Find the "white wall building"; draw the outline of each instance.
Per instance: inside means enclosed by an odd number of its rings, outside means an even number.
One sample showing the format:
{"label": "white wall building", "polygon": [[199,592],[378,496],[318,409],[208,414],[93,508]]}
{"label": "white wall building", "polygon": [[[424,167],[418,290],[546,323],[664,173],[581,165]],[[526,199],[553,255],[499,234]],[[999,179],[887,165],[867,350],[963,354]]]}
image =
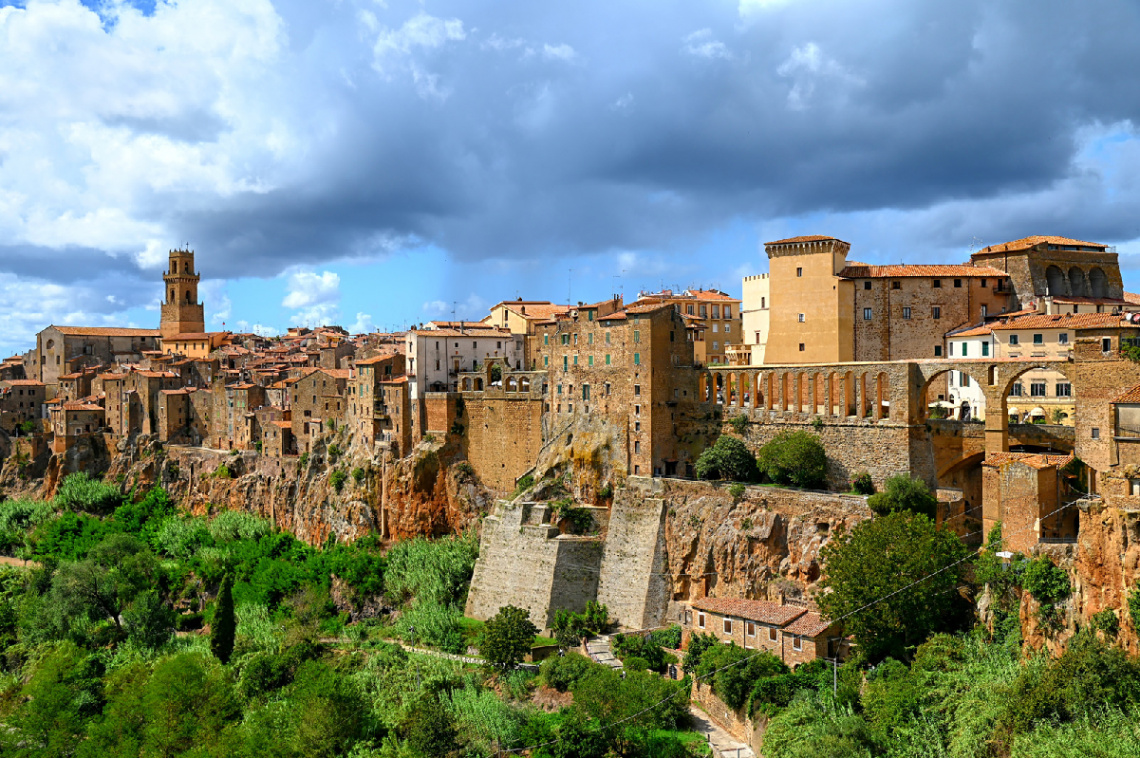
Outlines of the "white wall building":
{"label": "white wall building", "polygon": [[[981,387],[967,374],[957,371],[949,371],[947,410],[950,418],[961,420],[985,420],[985,398]],[[994,333],[989,325],[980,325],[952,332],[947,335],[947,350],[949,358],[986,358],[997,357],[997,345]]]}
{"label": "white wall building", "polygon": [[743,343],[750,348],[751,357],[748,365],[755,366],[763,364],[769,329],[770,283],[769,273],[744,277],[741,308],[742,318]]}
{"label": "white wall building", "polygon": [[477,327],[451,328],[428,328],[409,331],[406,336],[407,352],[406,372],[408,376],[410,401],[414,404],[427,392],[453,392],[458,390],[458,372],[475,370],[489,359],[498,359],[511,368],[520,368],[523,357],[523,336],[512,334],[509,330],[481,325]]}

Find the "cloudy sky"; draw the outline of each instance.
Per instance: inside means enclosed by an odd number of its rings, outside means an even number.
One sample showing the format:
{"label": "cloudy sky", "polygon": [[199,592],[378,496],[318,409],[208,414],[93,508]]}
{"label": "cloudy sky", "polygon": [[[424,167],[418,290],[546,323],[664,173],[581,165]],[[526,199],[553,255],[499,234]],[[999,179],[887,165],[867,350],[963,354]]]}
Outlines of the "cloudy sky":
{"label": "cloudy sky", "polygon": [[662,286],[716,286],[739,294],[741,276],[766,270],[759,242],[800,233],[828,233],[853,242],[852,257],[866,262],[961,261],[976,247],[1033,234],[1060,234],[1118,245],[1128,289],[1140,289],[1140,4],[1132,0],[647,0],[641,1],[163,0],[0,0],[0,351],[30,348],[35,332],[50,323],[156,326],[166,250],[186,243],[197,251],[209,327],[282,329],[293,323],[337,322],[350,329],[393,328],[441,316],[480,317],[490,303],[509,298],[590,300]]}

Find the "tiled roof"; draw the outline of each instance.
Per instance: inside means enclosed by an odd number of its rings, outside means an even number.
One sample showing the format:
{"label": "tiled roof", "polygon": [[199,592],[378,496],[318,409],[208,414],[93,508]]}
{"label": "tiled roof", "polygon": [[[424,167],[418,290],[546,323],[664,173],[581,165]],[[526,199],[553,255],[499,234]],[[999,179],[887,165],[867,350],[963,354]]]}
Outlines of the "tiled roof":
{"label": "tiled roof", "polygon": [[953,331],[948,333],[947,337],[953,338],[958,337],[963,337],[984,336],[992,333],[992,327],[986,323],[981,325],[976,325]]}
{"label": "tiled roof", "polygon": [[1104,248],[1104,244],[1083,241],[1057,236],[1046,236],[1038,235],[1027,237],[1014,241],[992,245],[978,251],[975,255],[981,255],[995,253],[1020,251],[1029,249],[1041,243],[1068,246],[1082,246]]}
{"label": "tiled roof", "polygon": [[63,403],[63,408],[69,411],[73,410],[82,411],[104,411],[103,407],[82,401],[72,401]]}
{"label": "tiled roof", "polygon": [[853,278],[961,277],[996,277],[1005,278],[1008,274],[995,268],[965,264],[937,265],[881,265],[849,264],[836,275],[840,277]]}
{"label": "tiled roof", "polygon": [[319,369],[324,373],[335,379],[351,379],[351,369]]}
{"label": "tiled roof", "polygon": [[1128,301],[1121,299],[1104,297],[1100,298],[1076,296],[1059,295],[1050,297],[1055,303],[1070,304],[1092,304],[1119,305],[1124,304]]}
{"label": "tiled roof", "polygon": [[736,302],[740,302],[740,299],[731,296],[723,292],[715,290],[686,290],[685,294],[699,300],[712,300]]}
{"label": "tiled roof", "polygon": [[619,311],[599,318],[598,321],[616,321],[627,320],[628,317],[624,311]]}
{"label": "tiled roof", "polygon": [[1135,293],[1123,292],[1123,298],[1126,303],[1134,305],[1140,305],[1140,294]]}
{"label": "tiled roof", "polygon": [[782,631],[796,635],[814,638],[824,633],[828,628],[832,626],[833,622],[824,619],[820,614],[810,611],[805,613],[786,627]]}
{"label": "tiled roof", "polygon": [[197,341],[208,340],[210,336],[208,333],[180,333],[164,338],[164,342],[169,341]]}
{"label": "tiled roof", "polygon": [[412,330],[408,333],[429,338],[434,337],[460,337],[474,339],[503,339],[513,337],[509,331],[495,327],[487,327],[484,324],[484,328],[463,330],[442,328],[438,329],[428,329]]}
{"label": "tiled roof", "polygon": [[692,602],[692,608],[778,626],[783,626],[804,614],[806,610],[797,606],[783,605],[775,602],[734,598],[713,598],[705,597]]}
{"label": "tiled roof", "polygon": [[824,235],[806,235],[763,243],[766,245],[778,245],[835,240],[843,242],[837,238]]}
{"label": "tiled roof", "polygon": [[156,329],[122,328],[118,327],[91,327],[69,326],[52,326],[62,334],[72,336],[106,336],[110,337],[119,336],[154,337],[160,336],[160,331]]}
{"label": "tiled roof", "polygon": [[397,352],[390,352],[374,356],[369,358],[355,361],[355,365],[361,366],[378,364],[391,359],[399,355]]}
{"label": "tiled roof", "polygon": [[395,377],[391,379],[378,382],[381,384],[403,384],[408,382],[408,376],[404,375],[403,376]]}
{"label": "tiled roof", "polygon": [[1140,385],[1136,385],[1130,389],[1113,399],[1112,403],[1140,403]]}
{"label": "tiled roof", "polygon": [[996,331],[1032,329],[1046,329],[1050,328],[1063,329],[1098,328],[1116,326],[1120,324],[1121,318],[1120,314],[1102,313],[1068,313],[1064,314],[1033,314],[1001,319],[991,324],[991,328]]}
{"label": "tiled roof", "polygon": [[134,372],[136,375],[150,378],[176,378],[177,375],[172,372],[164,372],[149,370],[139,370]]}
{"label": "tiled roof", "polygon": [[987,455],[983,462],[985,466],[997,467],[1018,462],[1025,464],[1036,469],[1042,469],[1052,466],[1060,468],[1066,465],[1074,459],[1073,454],[1063,455],[1056,455],[1033,453],[1014,453],[1004,452]]}

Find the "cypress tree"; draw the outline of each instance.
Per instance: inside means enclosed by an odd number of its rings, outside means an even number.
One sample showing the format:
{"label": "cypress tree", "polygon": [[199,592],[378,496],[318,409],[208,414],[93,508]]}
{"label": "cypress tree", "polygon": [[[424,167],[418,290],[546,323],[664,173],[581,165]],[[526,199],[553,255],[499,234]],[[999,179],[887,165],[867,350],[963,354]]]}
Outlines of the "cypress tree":
{"label": "cypress tree", "polygon": [[211,651],[222,663],[228,663],[234,647],[236,624],[232,594],[232,578],[227,574],[222,581],[217,599],[211,633],[210,643]]}

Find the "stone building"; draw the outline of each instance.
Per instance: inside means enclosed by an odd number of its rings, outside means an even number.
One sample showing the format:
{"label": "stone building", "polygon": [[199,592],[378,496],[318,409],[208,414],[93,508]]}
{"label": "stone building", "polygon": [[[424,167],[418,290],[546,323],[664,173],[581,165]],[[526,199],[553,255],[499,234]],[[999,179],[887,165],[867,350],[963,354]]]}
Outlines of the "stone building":
{"label": "stone building", "polygon": [[346,399],[350,373],[348,369],[317,369],[310,369],[293,385],[290,405],[292,434],[299,453],[309,452],[313,440],[336,428],[346,420]]}
{"label": "stone building", "polygon": [[[393,441],[397,450],[407,450],[400,443],[403,431],[410,433],[403,405],[407,393],[401,388],[406,387],[405,368],[405,357],[399,353],[385,353],[355,361],[354,373],[348,385],[346,422],[350,428],[369,449],[378,441]],[[403,379],[398,388],[392,384],[397,378]]]}
{"label": "stone building", "polygon": [[51,325],[38,334],[30,378],[37,379],[47,385],[48,397],[54,397],[57,391],[60,376],[72,373],[86,366],[106,365],[112,366],[124,363],[136,363],[143,359],[144,352],[157,350],[160,335],[159,330],[110,327],[80,327]]}
{"label": "stone building", "polygon": [[164,342],[189,342],[191,336],[205,336],[204,306],[198,301],[198,286],[200,278],[194,267],[194,251],[178,249],[169,251],[169,269],[163,276],[166,297],[161,306],[160,332]]}
{"label": "stone building", "polygon": [[105,425],[105,412],[101,406],[83,401],[61,402],[54,405],[50,412],[50,422],[53,435],[53,452],[63,453],[75,443],[79,438],[92,436],[102,431]]}
{"label": "stone building", "polygon": [[770,279],[768,273],[744,277],[743,282],[743,293],[741,306],[742,320],[742,348],[740,352],[748,359],[742,362],[738,361],[733,365],[762,365],[765,361],[765,347],[768,341],[770,305]]}
{"label": "stone building", "polygon": [[693,601],[685,616],[683,630],[684,646],[693,633],[713,634],[721,643],[733,643],[745,649],[768,651],[791,666],[821,658],[833,658],[842,648],[841,624],[827,622],[816,612],[800,606],[769,601],[705,597]]}
{"label": "stone building", "polygon": [[1073,541],[1077,535],[1078,515],[1076,508],[1063,507],[1079,499],[1082,493],[1073,490],[1062,471],[1074,460],[1073,455],[1056,455],[1025,453],[989,454],[983,462],[984,527],[986,533],[1001,521],[1004,549],[1013,552],[1027,552],[1040,543]]}
{"label": "stone building", "polygon": [[45,399],[45,387],[42,382],[26,379],[0,380],[0,429],[11,435],[18,426],[31,422],[35,425],[36,431],[42,431],[43,405]]}
{"label": "stone building", "polygon": [[548,373],[548,429],[557,429],[572,423],[576,417],[589,417],[609,423],[619,434],[629,475],[670,475],[690,473],[698,453],[683,447],[676,432],[680,419],[697,401],[697,374],[694,368],[693,344],[686,339],[686,321],[671,303],[646,303],[629,306],[599,318],[595,306],[574,308],[565,316],[540,324],[537,369]]}
{"label": "stone building", "polygon": [[691,318],[695,330],[693,334],[694,350],[694,360],[701,365],[728,363],[728,345],[742,343],[741,301],[719,290],[705,290],[688,290],[678,293],[668,290],[641,293],[635,305],[665,303],[673,306],[680,313]]}
{"label": "stone building", "polygon": [[1062,297],[1125,299],[1115,247],[1056,236],[1031,236],[1010,242],[989,246],[971,254],[971,261],[976,265],[991,267],[1005,272],[1012,284],[1016,308],[1032,307],[1037,299],[1045,296]]}
{"label": "stone building", "polygon": [[488,367],[481,372],[462,373],[459,377],[464,416],[458,419],[464,433],[466,455],[482,485],[500,493],[508,493],[515,489],[516,481],[534,466],[536,456],[544,441],[544,410],[548,404],[547,371],[503,371],[499,381],[492,381],[492,369]]}
{"label": "stone building", "polygon": [[520,298],[514,301],[503,301],[491,307],[489,315],[483,319],[482,324],[508,330],[513,334],[523,336],[523,366],[533,367],[533,343],[538,324],[568,312],[572,306],[555,304],[549,301],[525,301]]}

